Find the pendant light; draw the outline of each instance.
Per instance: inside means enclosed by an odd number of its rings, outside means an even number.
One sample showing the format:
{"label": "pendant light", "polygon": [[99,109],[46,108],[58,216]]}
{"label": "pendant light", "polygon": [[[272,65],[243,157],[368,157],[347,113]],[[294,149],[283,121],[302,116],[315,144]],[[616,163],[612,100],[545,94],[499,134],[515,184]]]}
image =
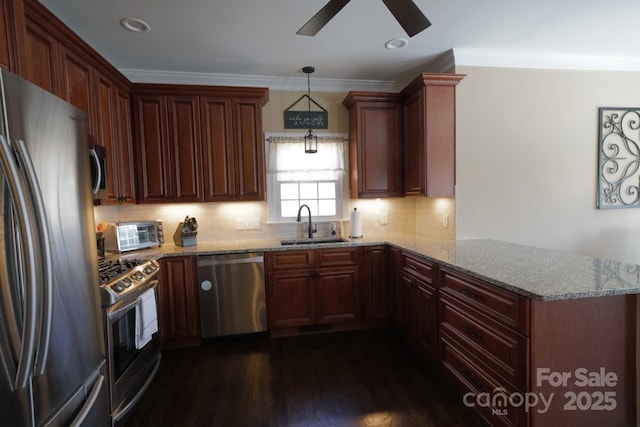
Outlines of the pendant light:
{"label": "pendant light", "polygon": [[307,74],[308,84],[308,90],[307,94],[308,102],[308,113],[307,120],[308,118],[309,129],[307,133],[304,137],[305,153],[317,153],[317,136],[312,132],[311,125],[311,108],[310,85],[310,74],[315,71],[314,67],[308,66],[303,67],[302,71]]}

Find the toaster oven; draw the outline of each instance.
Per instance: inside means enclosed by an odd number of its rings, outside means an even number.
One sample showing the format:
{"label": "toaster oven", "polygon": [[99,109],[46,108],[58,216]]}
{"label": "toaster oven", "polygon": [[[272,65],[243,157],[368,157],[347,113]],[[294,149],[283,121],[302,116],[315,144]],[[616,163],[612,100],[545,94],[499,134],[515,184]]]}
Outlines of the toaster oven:
{"label": "toaster oven", "polygon": [[120,253],[128,251],[144,249],[159,246],[161,246],[161,237],[158,223],[154,221],[137,221],[133,222],[121,222],[109,224],[104,234],[105,250],[109,252]]}

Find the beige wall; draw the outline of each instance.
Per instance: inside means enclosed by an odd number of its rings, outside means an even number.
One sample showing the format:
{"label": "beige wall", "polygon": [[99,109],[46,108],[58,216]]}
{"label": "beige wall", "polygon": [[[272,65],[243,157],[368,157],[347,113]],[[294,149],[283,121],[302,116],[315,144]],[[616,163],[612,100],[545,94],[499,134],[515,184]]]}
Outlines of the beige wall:
{"label": "beige wall", "polygon": [[602,106],[617,107],[640,107],[640,72],[575,71],[457,67],[456,72],[468,75],[457,87],[457,186],[456,190],[457,238],[491,238],[640,264],[640,209],[618,209],[600,210],[596,209],[598,168],[598,108]]}
{"label": "beige wall", "polygon": [[[266,223],[266,204],[262,202],[235,202],[229,203],[168,204],[100,207],[93,208],[96,224],[104,221],[163,220],[166,235],[169,242],[178,224],[187,215],[197,218],[199,225],[198,240],[203,241],[283,238],[304,237],[304,232],[298,223],[273,225]],[[362,213],[364,235],[395,233],[421,233],[437,239],[455,239],[455,203],[452,199],[402,198],[376,200],[350,200],[350,211],[355,207]],[[277,91],[270,91],[269,100],[263,110],[264,132],[305,132],[300,130],[284,130],[283,112],[300,97],[301,92]],[[336,133],[348,133],[348,113],[342,102],[347,93],[312,92],[311,97],[328,111],[328,129],[321,132]],[[259,218],[261,226],[260,230],[248,230],[238,231],[236,227],[238,219],[254,219]],[[331,223],[319,225],[320,235],[329,235]],[[308,105],[301,101],[294,109],[304,110]],[[349,234],[349,222],[344,220],[343,226],[345,234]],[[445,214],[449,219],[448,227],[443,226],[443,218]],[[382,224],[383,213],[388,217],[388,224]]]}

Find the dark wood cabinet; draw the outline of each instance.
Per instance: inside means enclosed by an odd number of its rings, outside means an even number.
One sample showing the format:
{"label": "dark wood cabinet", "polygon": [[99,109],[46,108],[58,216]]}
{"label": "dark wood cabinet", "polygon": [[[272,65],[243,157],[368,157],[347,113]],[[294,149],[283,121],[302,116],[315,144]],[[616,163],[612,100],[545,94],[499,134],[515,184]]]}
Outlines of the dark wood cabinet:
{"label": "dark wood cabinet", "polygon": [[95,107],[97,127],[96,134],[98,144],[105,147],[107,155],[106,169],[108,198],[101,201],[101,204],[127,203],[135,203],[135,192],[133,176],[133,161],[129,99],[128,91],[121,88],[108,77],[98,71],[94,71],[95,89]]}
{"label": "dark wood cabinet", "polygon": [[198,289],[196,281],[196,259],[192,256],[162,258],[160,262],[160,274],[158,286],[158,309],[159,329],[163,347],[197,345],[200,341],[200,323],[198,293]]}
{"label": "dark wood cabinet", "polygon": [[424,73],[419,76],[402,91],[404,132],[404,195],[421,195],[429,197],[450,197],[454,196],[455,176],[455,86],[463,79],[464,75],[450,74],[428,74]]}
{"label": "dark wood cabinet", "polygon": [[61,90],[60,97],[81,110],[87,114],[87,129],[89,134],[95,138],[96,132],[95,115],[95,109],[93,105],[94,95],[92,75],[92,69],[86,59],[81,57],[72,50],[64,46],[60,46],[60,61],[61,83]]}
{"label": "dark wood cabinet", "polygon": [[264,146],[262,124],[262,106],[266,101],[268,90],[261,88],[245,88],[162,85],[134,85],[133,90],[134,121],[138,163],[138,194],[140,203],[221,201],[236,200],[264,200]]}
{"label": "dark wood cabinet", "polygon": [[22,68],[24,64],[21,59],[23,59],[21,54],[24,49],[25,31],[24,5],[23,0],[0,0],[0,67],[8,70],[16,74],[21,74]]}
{"label": "dark wood cabinet", "polygon": [[119,203],[130,203],[132,204],[136,202],[136,184],[134,168],[135,161],[133,149],[131,113],[129,91],[118,87],[116,91],[115,110],[116,123],[114,148],[112,159],[115,190],[113,191],[113,195]]}
{"label": "dark wood cabinet", "polygon": [[137,178],[139,203],[178,202],[197,202],[203,200],[201,172],[201,145],[199,131],[199,106],[197,96],[135,94],[133,98],[135,131],[137,146],[138,174]]}
{"label": "dark wood cabinet", "polygon": [[204,180],[205,201],[258,200],[264,200],[264,146],[262,126],[262,99],[255,97],[244,98],[240,97],[202,96],[201,100]]}
{"label": "dark wood cabinet", "polygon": [[349,109],[349,155],[351,198],[401,197],[403,194],[402,104],[398,95],[394,94],[366,92],[350,92],[342,103]]}
{"label": "dark wood cabinet", "polygon": [[278,334],[278,330],[295,331],[300,327],[318,325],[347,325],[361,320],[360,274],[361,254],[360,248],[332,248],[326,249],[297,250],[272,252],[266,255],[266,268],[267,306],[270,332]]}
{"label": "dark wood cabinet", "polygon": [[411,344],[420,352],[422,356],[431,361],[437,361],[438,347],[438,298],[437,289],[434,282],[435,277],[435,265],[425,260],[418,259],[410,255],[402,253],[401,258],[401,268],[397,291],[396,323],[400,331]]}
{"label": "dark wood cabinet", "polygon": [[365,318],[369,320],[390,320],[392,315],[392,307],[393,303],[389,264],[387,247],[383,246],[364,247],[363,279],[362,286]]}
{"label": "dark wood cabinet", "polygon": [[23,51],[25,66],[22,72],[22,77],[29,81],[54,94],[61,95],[61,85],[59,67],[58,43],[55,37],[44,28],[38,18],[27,14],[26,19],[25,50]]}

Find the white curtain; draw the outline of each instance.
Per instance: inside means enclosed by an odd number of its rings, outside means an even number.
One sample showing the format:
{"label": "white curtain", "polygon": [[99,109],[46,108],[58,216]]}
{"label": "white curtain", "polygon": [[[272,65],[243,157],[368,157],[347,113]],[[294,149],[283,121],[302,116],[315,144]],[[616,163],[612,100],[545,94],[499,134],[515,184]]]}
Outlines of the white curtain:
{"label": "white curtain", "polygon": [[281,136],[273,136],[268,139],[268,146],[266,159],[267,167],[267,173],[275,175],[278,181],[314,181],[337,180],[340,174],[346,172],[345,160],[346,156],[345,138],[341,136],[319,136],[317,153],[305,153],[303,137]]}

